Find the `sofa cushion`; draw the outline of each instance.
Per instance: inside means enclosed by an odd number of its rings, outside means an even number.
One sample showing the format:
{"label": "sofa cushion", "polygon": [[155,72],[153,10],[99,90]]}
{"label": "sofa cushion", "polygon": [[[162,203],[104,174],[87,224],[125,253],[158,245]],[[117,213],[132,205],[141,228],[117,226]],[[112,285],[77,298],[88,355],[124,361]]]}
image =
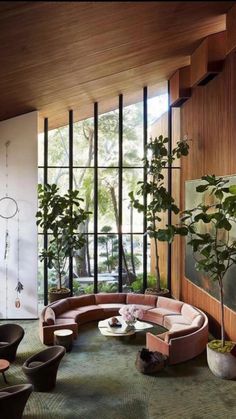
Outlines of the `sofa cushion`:
{"label": "sofa cushion", "polygon": [[98,304],[105,304],[114,303],[125,304],[126,302],[126,294],[120,293],[100,293],[95,295],[95,303]]}
{"label": "sofa cushion", "polygon": [[183,316],[181,315],[165,315],[163,325],[168,329],[169,329],[175,324],[191,325],[191,322]]}
{"label": "sofa cushion", "polygon": [[64,313],[63,313],[56,318],[61,319],[63,318],[66,319],[69,319],[75,322],[77,321],[78,313],[78,311],[76,310],[69,310]]}
{"label": "sofa cushion", "polygon": [[74,319],[70,318],[56,318],[55,323],[55,325],[70,325],[75,323]]}
{"label": "sofa cushion", "polygon": [[153,312],[158,313],[158,314],[163,316],[175,314],[176,313],[172,310],[162,307],[159,307],[152,309]]}
{"label": "sofa cushion", "polygon": [[54,325],[55,323],[55,316],[56,318],[54,310],[50,307],[47,307],[45,311],[44,320],[47,324],[48,325]]}
{"label": "sofa cushion", "polygon": [[181,310],[181,314],[187,319],[191,322],[193,321],[195,317],[199,315],[199,311],[190,305],[185,303],[184,303]]}
{"label": "sofa cushion", "polygon": [[98,307],[100,306],[96,305],[89,305],[91,306],[86,306],[78,308],[76,311],[76,312],[82,314],[80,313],[85,313],[91,311],[97,310],[101,312],[102,310],[103,309]]}
{"label": "sofa cushion", "polygon": [[92,306],[82,307],[78,309],[77,310],[78,314],[77,321],[79,325],[90,321],[96,320],[100,320],[107,317],[104,310],[100,307],[96,305]]}
{"label": "sofa cushion", "polygon": [[144,320],[159,324],[159,325],[163,325],[164,319],[165,316],[174,314],[173,313],[173,311],[160,307],[156,308],[153,308],[149,310],[145,314],[145,318]]}
{"label": "sofa cushion", "polygon": [[200,327],[202,326],[204,321],[204,317],[200,314],[196,316],[193,320],[191,324],[194,328],[194,326],[198,328],[202,328]]}
{"label": "sofa cushion", "polygon": [[69,302],[68,303],[68,298],[57,301],[50,306],[54,312],[57,318],[60,314],[70,309]]}
{"label": "sofa cushion", "polygon": [[177,313],[181,313],[181,309],[183,305],[183,302],[169,298],[163,297],[158,297],[156,305],[156,307],[160,308],[164,308],[165,309],[170,311],[168,312]]}
{"label": "sofa cushion", "polygon": [[69,305],[69,309],[74,309],[85,306],[92,305],[96,304],[95,300],[95,296],[94,294],[90,294],[88,295],[84,295],[72,297],[67,298]]}
{"label": "sofa cushion", "polygon": [[126,304],[112,303],[108,303],[106,304],[98,304],[98,308],[99,307],[106,311],[110,311],[112,310],[116,311],[118,310]]}
{"label": "sofa cushion", "polygon": [[198,327],[188,326],[180,325],[182,326],[174,327],[178,325],[174,325],[168,332],[166,332],[165,338],[165,342],[169,343],[169,342],[171,339],[180,337],[188,335],[198,330]]}
{"label": "sofa cushion", "polygon": [[156,306],[157,296],[149,295],[138,294],[132,293],[127,293],[126,298],[126,304],[144,305],[151,306],[151,308],[152,308]]}

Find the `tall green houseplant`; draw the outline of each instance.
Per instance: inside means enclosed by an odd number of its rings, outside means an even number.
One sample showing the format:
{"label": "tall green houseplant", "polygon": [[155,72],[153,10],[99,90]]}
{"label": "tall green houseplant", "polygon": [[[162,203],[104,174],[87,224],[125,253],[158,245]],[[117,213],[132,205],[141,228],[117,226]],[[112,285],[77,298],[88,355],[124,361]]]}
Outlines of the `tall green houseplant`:
{"label": "tall green houseplant", "polygon": [[37,219],[37,225],[41,227],[43,231],[49,234],[49,243],[47,249],[42,249],[40,256],[41,261],[46,260],[48,268],[50,269],[54,268],[57,274],[58,283],[57,286],[57,290],[62,290],[63,277],[67,268],[68,258],[73,256],[74,252],[82,248],[85,243],[85,238],[78,231],[78,226],[87,219],[90,213],[85,211],[81,206],[83,199],[79,197],[79,190],[70,191],[63,195],[59,194],[59,187],[55,184],[48,184],[44,185],[38,184],[38,191],[39,209],[36,215]]}
{"label": "tall green houseplant", "polygon": [[[133,190],[129,194],[132,204],[139,212],[143,212],[147,220],[147,229],[146,233],[154,241],[155,257],[156,293],[161,293],[161,281],[159,261],[159,252],[158,241],[165,241],[170,243],[173,241],[175,234],[186,234],[186,229],[178,226],[168,225],[164,229],[159,227],[159,224],[162,220],[162,216],[165,212],[170,211],[176,214],[179,214],[179,209],[170,193],[166,188],[164,182],[164,171],[167,175],[167,169],[175,160],[188,155],[189,149],[188,143],[185,139],[178,141],[176,146],[170,153],[168,149],[169,138],[160,135],[159,137],[151,138],[146,147],[146,156],[143,160],[147,175],[147,182],[142,181],[138,182],[139,188],[135,197]],[[144,196],[147,200],[147,206],[144,205]]]}
{"label": "tall green houseplant", "polygon": [[[225,345],[224,293],[224,280],[231,267],[236,264],[236,241],[231,239],[230,232],[233,226],[236,226],[236,185],[228,185],[228,180],[221,177],[219,179],[214,175],[207,175],[200,178],[206,182],[197,186],[196,191],[202,194],[206,192],[210,194],[213,202],[209,204],[201,203],[194,208],[185,210],[182,215],[182,223],[188,229],[189,237],[188,243],[192,248],[194,257],[196,262],[195,265],[197,271],[202,271],[210,278],[218,283],[221,312],[221,340],[212,342],[212,349],[217,349],[224,352],[231,349],[233,345]],[[206,226],[204,229],[201,227]]]}

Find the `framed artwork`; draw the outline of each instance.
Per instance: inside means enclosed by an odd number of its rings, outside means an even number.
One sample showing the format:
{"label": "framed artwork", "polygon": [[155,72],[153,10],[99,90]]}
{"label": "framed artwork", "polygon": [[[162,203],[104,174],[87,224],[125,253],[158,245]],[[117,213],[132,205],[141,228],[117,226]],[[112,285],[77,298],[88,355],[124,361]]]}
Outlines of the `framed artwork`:
{"label": "framed artwork", "polygon": [[[202,272],[198,272],[195,268],[195,260],[193,256],[192,247],[187,244],[190,238],[186,238],[185,249],[185,277],[218,300],[219,300],[219,291],[218,282],[210,279]],[[208,191],[202,193],[196,192],[196,187],[201,184],[205,184],[205,182],[200,179],[188,181],[185,182],[185,209],[191,209],[202,203],[208,205],[212,204],[214,197],[211,196]],[[235,311],[236,311],[236,265],[232,266],[224,277],[224,302],[226,306]],[[199,231],[202,233],[208,232],[210,235],[210,225],[199,222]],[[222,177],[230,181],[227,185],[236,184],[236,175]],[[230,232],[230,240],[236,240],[236,228],[235,224]]]}

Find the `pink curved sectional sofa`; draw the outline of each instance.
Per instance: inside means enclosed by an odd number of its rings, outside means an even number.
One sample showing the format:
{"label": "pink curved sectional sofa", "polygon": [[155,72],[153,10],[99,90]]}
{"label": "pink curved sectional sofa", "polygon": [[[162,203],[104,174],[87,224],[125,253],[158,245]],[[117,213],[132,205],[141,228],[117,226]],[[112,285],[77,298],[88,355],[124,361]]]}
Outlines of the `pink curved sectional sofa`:
{"label": "pink curved sectional sofa", "polygon": [[43,343],[47,345],[53,344],[54,334],[55,330],[67,328],[72,330],[75,338],[77,338],[79,326],[90,321],[100,320],[118,315],[119,309],[126,304],[135,305],[144,310],[144,315],[143,320],[163,326],[167,331],[156,336],[149,331],[146,335],[146,347],[150,350],[161,352],[169,357],[169,364],[176,364],[192,358],[204,351],[208,340],[208,318],[202,311],[184,302],[164,297],[160,297],[149,295],[126,293],[115,293],[107,294],[92,294],[66,298],[50,304],[43,309],[40,318],[40,337]]}

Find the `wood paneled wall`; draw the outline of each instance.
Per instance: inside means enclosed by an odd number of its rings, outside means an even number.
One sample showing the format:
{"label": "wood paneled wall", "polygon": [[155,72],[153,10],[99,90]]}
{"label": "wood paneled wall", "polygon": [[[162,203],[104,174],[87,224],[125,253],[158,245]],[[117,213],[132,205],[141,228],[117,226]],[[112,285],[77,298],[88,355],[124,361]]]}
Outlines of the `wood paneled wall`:
{"label": "wood paneled wall", "polygon": [[[188,134],[190,141],[190,153],[188,158],[182,160],[181,181],[181,206],[184,210],[184,188],[186,180],[197,179],[205,174],[228,175],[236,173],[236,92],[236,54],[232,52],[227,58],[225,62],[223,71],[205,86],[197,87],[193,89],[192,96],[181,108],[181,135]],[[206,312],[212,320],[211,324],[213,333],[217,332],[217,325],[220,319],[219,302],[184,277],[184,240],[182,240],[182,245],[181,249],[182,257],[181,293],[180,297],[185,301],[198,307]],[[236,313],[226,307],[225,311],[226,319],[226,331],[229,338],[236,341]],[[177,259],[173,263],[178,263]]]}

